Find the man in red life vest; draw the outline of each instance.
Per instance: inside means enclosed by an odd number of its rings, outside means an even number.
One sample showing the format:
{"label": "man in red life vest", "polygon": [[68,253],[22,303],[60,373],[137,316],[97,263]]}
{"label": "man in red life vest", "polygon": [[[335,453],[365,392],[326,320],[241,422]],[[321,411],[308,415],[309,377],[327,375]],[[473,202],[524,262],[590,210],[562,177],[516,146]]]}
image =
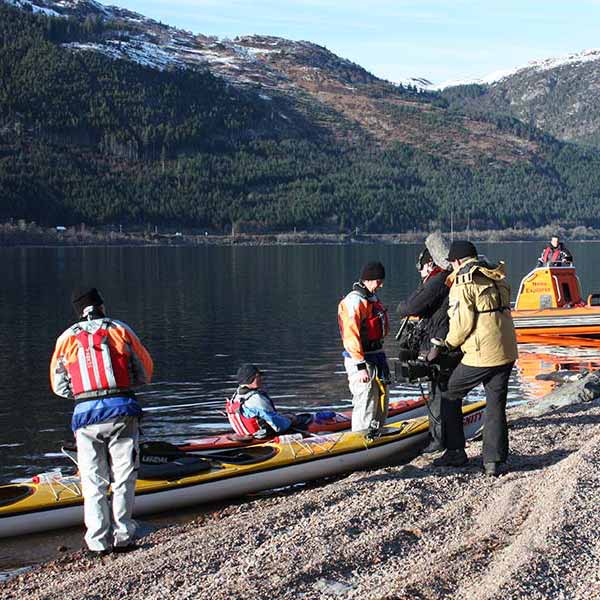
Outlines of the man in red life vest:
{"label": "man in red life vest", "polygon": [[359,281],[355,282],[352,289],[338,305],[338,322],[344,350],[343,356],[353,403],[352,424],[352,431],[370,430],[377,431],[382,427],[387,416],[389,368],[382,348],[384,338],[389,332],[387,311],[377,296],[376,291],[382,287],[385,279],[385,268],[381,262],[369,262],[363,267]]}
{"label": "man in red life vest", "polygon": [[571,265],[573,261],[573,258],[570,252],[559,239],[559,235],[553,235],[549,245],[543,250],[538,262],[538,266],[559,265]]}
{"label": "man in red life vest", "polygon": [[[80,321],[67,329],[58,339],[50,366],[51,387],[55,394],[76,401],[71,425],[76,437],[78,463],[84,500],[85,539],[90,556],[102,556],[112,551],[125,552],[136,548],[134,541],[136,525],[132,518],[138,457],[139,420],[143,412],[132,390],[136,386],[150,383],[154,364],[149,354],[130,327],[122,322],[106,317],[103,299],[95,288],[74,291],[72,297],[73,307]],[[108,498],[109,485],[112,491],[112,502]]]}
{"label": "man in red life vest", "polygon": [[255,365],[246,363],[239,368],[237,374],[238,387],[234,395],[226,404],[226,410],[229,421],[235,431],[240,435],[260,438],[270,436],[287,431],[293,425],[293,419],[278,413],[272,400],[262,388],[262,373]]}

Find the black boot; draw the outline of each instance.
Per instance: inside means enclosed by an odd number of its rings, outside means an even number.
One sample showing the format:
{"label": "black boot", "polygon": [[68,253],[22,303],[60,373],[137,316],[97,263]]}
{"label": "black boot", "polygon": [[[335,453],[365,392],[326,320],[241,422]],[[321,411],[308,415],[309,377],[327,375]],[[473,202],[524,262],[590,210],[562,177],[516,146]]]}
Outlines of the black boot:
{"label": "black boot", "polygon": [[433,466],[440,467],[457,467],[465,465],[469,461],[464,449],[463,448],[451,450],[449,448],[442,456],[436,459],[432,462]]}
{"label": "black boot", "polygon": [[432,440],[422,451],[423,454],[431,454],[442,451],[444,450],[444,446],[438,441],[436,440]]}

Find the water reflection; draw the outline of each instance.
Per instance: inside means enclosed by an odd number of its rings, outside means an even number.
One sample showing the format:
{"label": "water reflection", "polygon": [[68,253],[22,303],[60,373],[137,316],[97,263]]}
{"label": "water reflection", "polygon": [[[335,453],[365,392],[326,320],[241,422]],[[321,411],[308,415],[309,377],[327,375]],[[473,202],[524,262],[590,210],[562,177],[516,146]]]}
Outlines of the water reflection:
{"label": "water reflection", "polygon": [[[0,480],[27,476],[62,464],[56,454],[61,443],[73,441],[69,427],[72,405],[51,395],[48,382],[48,364],[56,338],[73,320],[68,300],[72,286],[91,282],[103,292],[110,315],[130,323],[150,350],[156,363],[155,383],[142,391],[141,398],[147,409],[143,427],[145,437],[178,441],[228,427],[223,413],[225,397],[233,392],[237,367],[244,361],[256,362],[266,373],[266,385],[283,410],[347,409],[351,403],[343,367],[336,315],[337,305],[366,261],[377,259],[385,263],[388,276],[380,296],[391,312],[393,330],[399,326],[393,308],[417,286],[418,279],[414,264],[420,245],[389,246],[353,245],[345,246],[81,248],[0,248],[0,307]],[[479,244],[480,248],[491,260],[506,259],[513,293],[539,253],[541,244]],[[584,289],[600,289],[600,271],[596,270],[598,245],[568,244],[575,254]],[[510,383],[509,398],[515,403],[536,393],[523,371],[516,369]],[[419,394],[418,386],[398,384],[391,387],[393,401]],[[386,344],[390,359],[394,359],[397,349],[393,340]]]}
{"label": "water reflection", "polygon": [[[539,398],[555,389],[561,380],[570,379],[600,368],[600,341],[572,340],[576,343],[586,344],[587,347],[573,345],[567,346],[528,343],[519,345],[519,359],[517,363],[517,375],[524,393],[530,398]],[[543,379],[539,376],[557,376]]]}

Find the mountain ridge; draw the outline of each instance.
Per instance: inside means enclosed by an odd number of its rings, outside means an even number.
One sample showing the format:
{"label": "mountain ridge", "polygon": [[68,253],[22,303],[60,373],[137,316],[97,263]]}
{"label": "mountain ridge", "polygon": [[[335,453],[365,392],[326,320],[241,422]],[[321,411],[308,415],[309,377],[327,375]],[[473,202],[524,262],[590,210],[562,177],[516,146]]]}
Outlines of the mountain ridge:
{"label": "mountain ridge", "polygon": [[590,49],[560,57],[533,61],[526,66],[516,68],[494,81],[486,81],[484,86],[476,82],[444,89],[444,95],[459,96],[461,88],[468,90],[479,87],[479,93],[468,92],[468,97],[461,97],[458,104],[473,111],[503,114],[516,118],[561,140],[599,148],[600,144],[600,49]]}
{"label": "mountain ridge", "polygon": [[[474,164],[482,155],[494,159],[499,157],[507,162],[518,161],[536,151],[533,143],[504,135],[497,136],[493,125],[464,117],[456,118],[440,117],[439,97],[415,85],[404,86],[380,79],[358,65],[337,56],[322,46],[305,41],[291,41],[280,37],[252,35],[223,40],[174,28],[119,7],[105,7],[92,0],[6,0],[13,4],[36,7],[38,11],[51,11],[52,15],[88,20],[92,18],[107,19],[119,27],[97,36],[94,41],[70,42],[62,45],[70,50],[99,52],[113,59],[123,58],[158,70],[171,70],[180,68],[207,69],[214,75],[235,86],[262,90],[264,100],[269,101],[274,93],[293,99],[306,116],[313,113],[311,118],[320,126],[332,130],[337,137],[352,141],[357,138],[374,140],[381,144],[399,142],[425,149],[433,145],[439,146],[441,152],[459,161]],[[438,124],[439,118],[444,118],[451,133],[440,135]]]}
{"label": "mountain ridge", "polygon": [[[273,36],[245,36],[225,41],[176,29],[122,9],[104,7],[88,0],[9,0],[0,1],[0,169],[0,217],[55,222],[182,224],[218,232],[243,227],[250,231],[277,231],[299,227],[314,231],[406,231],[450,225],[483,228],[540,226],[557,219],[576,225],[596,225],[593,208],[600,205],[597,177],[600,156],[565,146],[528,123],[480,109],[468,112],[468,103],[459,95],[453,100],[441,94],[383,81],[359,66],[311,42],[294,42]],[[593,173],[580,172],[584,161]]]}

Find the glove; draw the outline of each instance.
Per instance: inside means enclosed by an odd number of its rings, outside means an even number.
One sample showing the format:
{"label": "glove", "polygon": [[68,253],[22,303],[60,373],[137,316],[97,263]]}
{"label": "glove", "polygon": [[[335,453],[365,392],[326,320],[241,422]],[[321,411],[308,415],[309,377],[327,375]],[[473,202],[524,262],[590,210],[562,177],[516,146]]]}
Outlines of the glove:
{"label": "glove", "polygon": [[440,338],[431,338],[430,341],[433,346],[439,349],[447,348],[447,344],[446,344],[445,340],[444,340]]}

